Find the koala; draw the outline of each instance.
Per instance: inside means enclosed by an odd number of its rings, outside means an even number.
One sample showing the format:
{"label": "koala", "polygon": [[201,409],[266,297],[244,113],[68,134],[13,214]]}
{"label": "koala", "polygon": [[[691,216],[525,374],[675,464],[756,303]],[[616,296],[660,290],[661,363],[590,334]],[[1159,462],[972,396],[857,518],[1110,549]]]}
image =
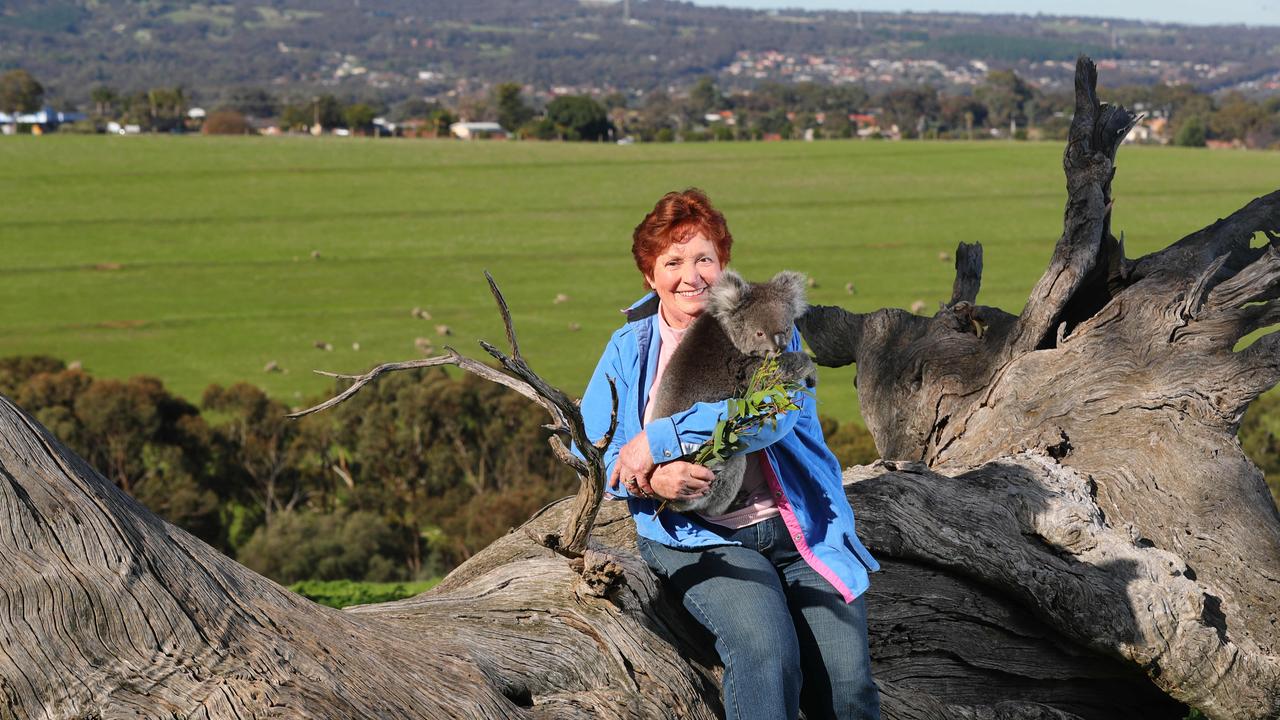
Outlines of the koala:
{"label": "koala", "polygon": [[[748,283],[733,270],[725,270],[711,288],[707,308],[691,325],[665,368],[651,417],[667,417],[700,402],[716,402],[740,395],[765,357],[776,355],[783,380],[795,382],[814,378],[815,368],[809,356],[802,352],[786,351],[797,319],[808,308],[805,296],[806,278],[797,272],[782,271],[767,283]],[[709,515],[722,515],[734,502],[741,488],[746,466],[745,455],[735,455],[716,468],[716,477],[705,496],[687,501],[673,501],[668,505],[679,512],[697,511]]]}

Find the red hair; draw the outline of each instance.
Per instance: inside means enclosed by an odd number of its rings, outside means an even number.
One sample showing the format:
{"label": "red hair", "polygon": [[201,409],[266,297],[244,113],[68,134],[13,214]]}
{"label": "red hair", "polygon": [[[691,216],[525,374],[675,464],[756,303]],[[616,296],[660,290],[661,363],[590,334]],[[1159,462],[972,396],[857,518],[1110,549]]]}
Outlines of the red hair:
{"label": "red hair", "polygon": [[673,244],[686,242],[699,231],[714,245],[721,267],[729,262],[733,239],[722,213],[716,209],[703,191],[696,188],[690,188],[680,192],[669,192],[656,203],[653,209],[634,230],[632,251],[637,267],[646,278],[652,274],[657,258]]}

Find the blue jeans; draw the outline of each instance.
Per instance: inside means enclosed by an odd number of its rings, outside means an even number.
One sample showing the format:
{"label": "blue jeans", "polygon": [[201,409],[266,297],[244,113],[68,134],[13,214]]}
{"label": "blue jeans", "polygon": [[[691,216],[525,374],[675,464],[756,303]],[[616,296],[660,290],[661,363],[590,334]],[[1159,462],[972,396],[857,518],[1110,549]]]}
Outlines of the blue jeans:
{"label": "blue jeans", "polygon": [[707,524],[728,540],[741,542],[742,546],[720,546],[699,550],[680,550],[641,537],[637,540],[641,555],[663,582],[665,590],[680,598],[684,607],[715,637],[715,647],[724,666],[724,703],[727,720],[758,718],[763,720],[796,719],[802,706],[808,719],[873,720],[879,719],[879,695],[871,674],[864,599],[860,596],[847,605],[839,593],[801,558],[780,516],[735,531]]}

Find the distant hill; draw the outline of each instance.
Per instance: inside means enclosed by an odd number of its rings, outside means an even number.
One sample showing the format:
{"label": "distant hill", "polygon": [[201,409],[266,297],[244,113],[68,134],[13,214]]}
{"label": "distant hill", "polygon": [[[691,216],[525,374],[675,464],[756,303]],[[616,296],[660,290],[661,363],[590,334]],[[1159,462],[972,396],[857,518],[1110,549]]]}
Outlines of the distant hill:
{"label": "distant hill", "polygon": [[321,91],[386,99],[465,93],[492,82],[514,80],[543,92],[559,87],[581,91],[642,93],[657,88],[687,85],[708,74],[725,87],[743,87],[765,79],[855,82],[871,87],[903,83],[968,84],[989,68],[1011,68],[1036,82],[1051,85],[1069,81],[1069,64],[1080,51],[1103,61],[1108,83],[1188,82],[1206,90],[1280,91],[1280,56],[1274,55],[1278,28],[1198,27],[1080,18],[925,13],[775,12],[706,7],[664,0],[622,2],[451,0],[238,0],[223,2],[88,0],[19,0],[0,3],[0,69],[26,67],[49,88],[52,101],[87,106],[91,89],[104,84],[123,91],[178,85],[206,103],[234,87],[254,86],[302,96]]}

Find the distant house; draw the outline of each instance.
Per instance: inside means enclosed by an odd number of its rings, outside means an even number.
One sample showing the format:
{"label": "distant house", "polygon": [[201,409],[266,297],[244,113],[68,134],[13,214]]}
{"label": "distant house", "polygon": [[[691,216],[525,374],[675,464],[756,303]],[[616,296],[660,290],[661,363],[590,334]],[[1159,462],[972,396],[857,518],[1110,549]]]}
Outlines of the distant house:
{"label": "distant house", "polygon": [[141,126],[137,124],[124,124],[114,121],[109,121],[106,128],[108,134],[124,135],[141,134]]}
{"label": "distant house", "polygon": [[505,139],[510,134],[496,122],[458,122],[450,125],[450,131],[453,136],[464,140],[485,139]]}
{"label": "distant house", "polygon": [[80,121],[87,119],[85,113],[73,112],[59,112],[47,107],[35,113],[19,113],[11,114],[0,112],[0,130],[5,134],[12,134],[16,131],[18,126],[26,125],[39,127],[43,130],[55,129],[58,125]]}
{"label": "distant house", "polygon": [[278,119],[272,118],[260,118],[252,116],[246,116],[246,121],[251,129],[260,135],[275,136],[283,134],[283,131],[279,124]]}
{"label": "distant house", "polygon": [[398,123],[398,127],[401,133],[407,137],[417,137],[421,138],[432,137],[436,137],[436,126],[433,120],[422,118],[411,118]]}
{"label": "distant house", "polygon": [[851,122],[855,125],[855,133],[857,137],[864,139],[882,136],[884,134],[879,124],[879,118],[877,114],[863,113],[851,113],[848,117]]}
{"label": "distant house", "polygon": [[1122,142],[1129,143],[1154,143],[1165,144],[1169,142],[1167,131],[1167,120],[1162,117],[1145,118],[1134,127]]}

